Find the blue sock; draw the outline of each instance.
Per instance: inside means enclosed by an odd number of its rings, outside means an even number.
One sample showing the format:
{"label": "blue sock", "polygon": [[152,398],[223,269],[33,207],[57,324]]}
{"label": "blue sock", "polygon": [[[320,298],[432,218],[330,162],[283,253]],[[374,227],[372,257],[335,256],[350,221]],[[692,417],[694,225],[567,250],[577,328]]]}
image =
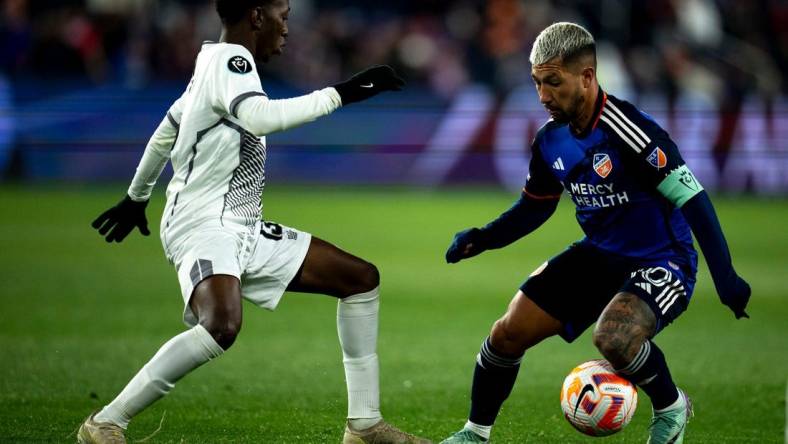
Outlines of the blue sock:
{"label": "blue sock", "polygon": [[651,341],[647,339],[643,344],[633,360],[627,367],[617,370],[618,373],[642,389],[650,398],[654,409],[659,410],[669,406],[675,402],[679,395],[677,388],[673,381],[664,356],[660,349]]}
{"label": "blue sock", "polygon": [[516,379],[522,357],[514,358],[503,356],[493,348],[488,337],[484,342],[477,357],[473,380],[471,398],[471,407],[469,419],[473,423],[484,426],[492,426],[498,414],[503,403],[511,392]]}

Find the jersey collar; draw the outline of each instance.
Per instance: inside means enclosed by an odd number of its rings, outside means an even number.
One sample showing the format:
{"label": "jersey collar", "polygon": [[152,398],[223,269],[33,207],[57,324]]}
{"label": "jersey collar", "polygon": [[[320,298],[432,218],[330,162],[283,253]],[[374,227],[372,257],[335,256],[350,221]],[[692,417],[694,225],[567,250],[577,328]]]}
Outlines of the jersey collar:
{"label": "jersey collar", "polygon": [[594,111],[593,117],[587,127],[583,131],[578,134],[573,134],[574,137],[580,139],[587,137],[597,126],[601,116],[604,107],[607,101],[607,94],[599,87],[596,101]]}

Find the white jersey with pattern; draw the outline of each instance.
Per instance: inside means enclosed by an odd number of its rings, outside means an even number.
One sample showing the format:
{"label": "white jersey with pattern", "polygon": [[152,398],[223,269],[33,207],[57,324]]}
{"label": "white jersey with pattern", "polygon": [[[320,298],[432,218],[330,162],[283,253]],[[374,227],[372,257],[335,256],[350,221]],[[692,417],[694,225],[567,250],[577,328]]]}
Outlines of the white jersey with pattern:
{"label": "white jersey with pattern", "polygon": [[220,226],[251,229],[262,216],[262,192],[265,182],[266,145],[264,136],[258,138],[244,128],[235,115],[237,106],[246,98],[265,94],[251,54],[243,46],[225,43],[206,43],[197,57],[193,76],[186,91],[170,109],[167,116],[171,124],[177,128],[177,135],[170,156],[174,174],[167,188],[167,201],[161,224],[161,234],[165,247],[193,229],[200,227]]}

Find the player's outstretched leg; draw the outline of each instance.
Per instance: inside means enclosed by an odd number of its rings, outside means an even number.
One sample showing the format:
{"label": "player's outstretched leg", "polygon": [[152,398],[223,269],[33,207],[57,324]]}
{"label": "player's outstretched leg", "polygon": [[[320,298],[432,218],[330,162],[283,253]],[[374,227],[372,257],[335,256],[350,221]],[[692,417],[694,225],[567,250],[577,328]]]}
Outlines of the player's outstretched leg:
{"label": "player's outstretched leg", "polygon": [[490,335],[483,343],[477,358],[472,383],[470,416],[463,429],[444,440],[441,444],[456,444],[483,443],[489,440],[492,427],[501,407],[513,388],[524,352],[544,339],[560,332],[562,327],[560,322],[548,314],[519,290],[510,304],[506,314],[494,324]]}
{"label": "player's outstretched leg", "polygon": [[379,389],[379,366],[376,348],[377,344],[379,301],[379,274],[375,266],[340,249],[320,239],[313,237],[307,255],[301,268],[287,289],[291,291],[326,294],[339,298],[337,313],[337,329],[343,355],[348,395],[348,419],[343,438],[343,444],[387,444],[430,443],[428,441],[403,432],[383,420],[380,412]]}
{"label": "player's outstretched leg", "polygon": [[124,432],[132,418],[171,390],[176,382],[188,373],[210,360],[219,356],[232,345],[240,329],[241,323],[241,298],[239,280],[233,276],[215,275],[202,281],[195,288],[189,305],[199,319],[199,324],[171,339],[161,347],[153,357],[131,380],[119,395],[100,411],[89,416],[77,432],[78,442],[82,444],[126,444]]}
{"label": "player's outstretched leg", "polygon": [[649,429],[649,444],[682,443],[686,426],[692,414],[691,402],[684,392],[677,388],[673,381],[662,351],[650,339],[656,332],[656,317],[648,304],[637,296],[630,293],[622,292],[615,296],[602,313],[597,323],[594,333],[594,343],[606,359],[616,368],[617,372],[641,388],[651,399],[654,414]]}

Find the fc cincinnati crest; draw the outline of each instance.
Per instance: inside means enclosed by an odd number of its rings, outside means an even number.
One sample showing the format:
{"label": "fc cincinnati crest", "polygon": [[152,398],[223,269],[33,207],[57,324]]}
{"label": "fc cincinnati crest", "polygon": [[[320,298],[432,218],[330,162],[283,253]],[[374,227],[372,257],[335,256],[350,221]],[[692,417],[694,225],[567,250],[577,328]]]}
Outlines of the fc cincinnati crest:
{"label": "fc cincinnati crest", "polygon": [[646,160],[654,167],[658,169],[665,167],[667,163],[667,159],[666,154],[662,151],[660,147],[656,147],[649,155]]}
{"label": "fc cincinnati crest", "polygon": [[228,69],[233,72],[240,74],[244,74],[248,73],[252,71],[252,67],[251,63],[241,56],[236,56],[231,58],[228,62]]}
{"label": "fc cincinnati crest", "polygon": [[612,162],[608,154],[600,153],[596,153],[593,158],[593,166],[595,171],[600,177],[605,178],[609,175],[612,170],[613,166]]}

